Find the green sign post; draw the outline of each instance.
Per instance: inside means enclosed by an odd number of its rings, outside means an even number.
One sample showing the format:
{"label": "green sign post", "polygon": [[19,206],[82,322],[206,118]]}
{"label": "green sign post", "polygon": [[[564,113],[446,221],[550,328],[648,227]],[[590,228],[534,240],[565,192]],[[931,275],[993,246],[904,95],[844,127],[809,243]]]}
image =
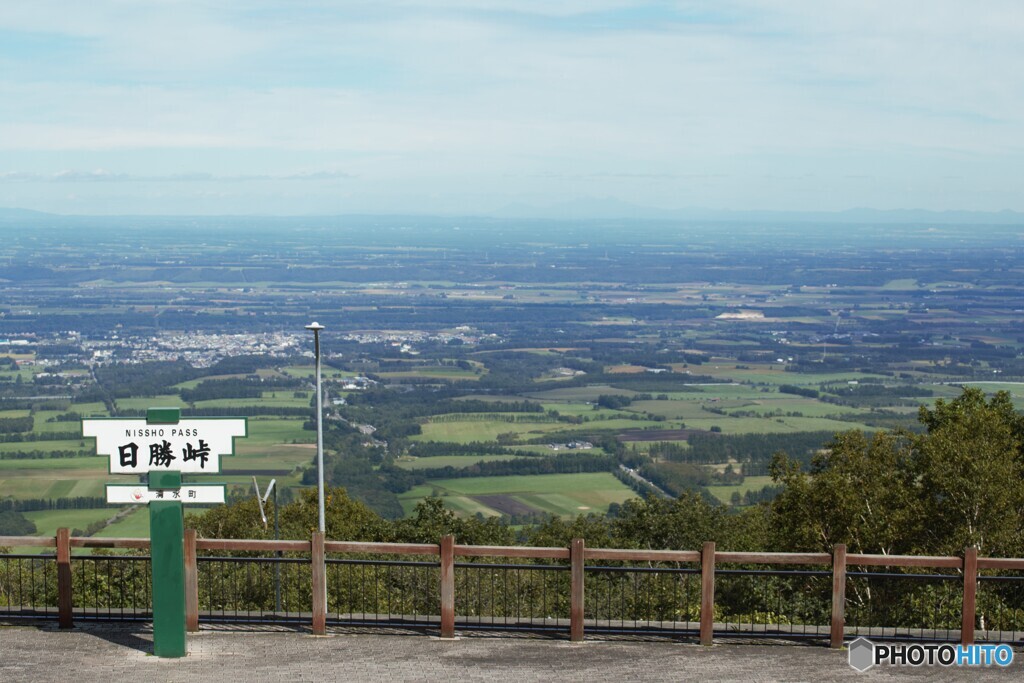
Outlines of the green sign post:
{"label": "green sign post", "polygon": [[[158,500],[149,502],[151,548],[154,654],[159,657],[175,658],[186,656],[185,586],[184,579],[184,522],[182,501],[176,500]],[[181,486],[181,472],[152,472],[149,476],[149,489],[156,491],[178,490]]]}
{"label": "green sign post", "polygon": [[208,504],[225,502],[225,486],[218,484],[182,484],[182,473],[215,473],[220,471],[220,456],[233,454],[234,438],[248,434],[245,418],[191,418],[182,420],[178,408],[149,408],[146,419],[82,419],[83,436],[95,436],[97,453],[110,455],[110,473],[148,474],[148,487],[124,485],[107,485],[107,500],[111,503],[149,503],[154,655],[165,658],[178,658],[187,655],[186,636],[183,503]]}

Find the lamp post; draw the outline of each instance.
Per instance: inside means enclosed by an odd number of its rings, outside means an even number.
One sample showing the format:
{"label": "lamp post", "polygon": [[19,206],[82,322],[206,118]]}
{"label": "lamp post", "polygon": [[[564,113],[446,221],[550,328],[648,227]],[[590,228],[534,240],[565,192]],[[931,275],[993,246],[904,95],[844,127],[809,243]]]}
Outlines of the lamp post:
{"label": "lamp post", "polygon": [[322,400],[321,379],[321,359],[319,333],[325,327],[314,321],[310,324],[305,326],[305,329],[313,331],[314,337],[315,370],[316,380],[316,403],[317,451],[319,523],[319,532],[325,533],[324,467],[323,460]]}

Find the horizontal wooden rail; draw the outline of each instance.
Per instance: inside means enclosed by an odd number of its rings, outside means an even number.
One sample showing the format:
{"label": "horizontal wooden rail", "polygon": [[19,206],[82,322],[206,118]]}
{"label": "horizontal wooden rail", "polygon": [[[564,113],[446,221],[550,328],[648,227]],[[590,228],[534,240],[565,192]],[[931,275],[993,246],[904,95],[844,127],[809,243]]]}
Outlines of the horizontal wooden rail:
{"label": "horizontal wooden rail", "polygon": [[87,537],[73,537],[69,540],[71,548],[100,548],[109,549],[113,548],[128,549],[149,549],[151,540],[139,538],[109,538]]}
{"label": "horizontal wooden rail", "polygon": [[247,551],[260,552],[286,551],[291,552],[309,552],[311,548],[311,541],[291,540],[249,540],[227,539],[197,539],[196,544],[197,550]]}
{"label": "horizontal wooden rail", "polygon": [[733,552],[715,551],[715,563],[748,563],[771,564],[815,564],[832,565],[832,556],[825,553],[781,553],[759,552]]}
{"label": "horizontal wooden rail", "polygon": [[454,552],[455,556],[472,557],[495,557],[541,559],[570,559],[570,548],[544,547],[483,546],[455,545]]}
{"label": "horizontal wooden rail", "polygon": [[1024,570],[1024,558],[984,558],[978,557],[977,564],[978,569],[995,569],[1018,570]]}
{"label": "horizontal wooden rail", "polygon": [[595,548],[585,548],[585,560],[626,561],[666,562],[699,563],[701,558],[700,552],[696,551],[642,550]]}
{"label": "horizontal wooden rail", "polygon": [[55,536],[45,537],[14,536],[0,536],[0,547],[56,547],[56,540]]}
{"label": "horizontal wooden rail", "polygon": [[325,546],[326,553],[370,553],[404,555],[440,555],[440,546],[435,544],[389,543],[377,543],[326,541]]}
{"label": "horizontal wooden rail", "polygon": [[940,556],[915,556],[893,555],[855,554],[847,554],[846,559],[847,565],[872,566],[908,567],[929,568],[948,568],[961,569],[963,565],[963,559],[958,557]]}

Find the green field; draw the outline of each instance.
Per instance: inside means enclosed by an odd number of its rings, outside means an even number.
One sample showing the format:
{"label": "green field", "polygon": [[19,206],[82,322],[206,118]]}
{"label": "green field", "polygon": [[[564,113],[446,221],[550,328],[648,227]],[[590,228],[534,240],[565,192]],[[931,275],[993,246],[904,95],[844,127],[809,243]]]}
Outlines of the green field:
{"label": "green field", "polygon": [[[990,394],[1000,391],[1004,391],[1010,394],[1014,398],[1024,398],[1024,382],[983,381],[965,381],[962,385],[967,386],[976,387]],[[957,389],[953,396],[959,395],[959,387],[952,387],[951,385],[950,389]]]}
{"label": "green field", "polygon": [[[95,536],[103,538],[149,538],[149,512],[147,506],[138,506],[135,510],[98,532]],[[186,508],[187,513],[191,511]]]}
{"label": "green field", "polygon": [[769,418],[747,417],[713,416],[713,418],[686,420],[687,428],[709,430],[714,426],[719,427],[722,434],[757,434],[784,433],[808,431],[827,431],[840,432],[855,429],[870,431],[876,429],[860,423],[813,417],[779,417]]}
{"label": "green field", "polygon": [[76,420],[72,421],[56,421],[57,416],[64,414],[65,411],[51,410],[42,410],[34,412],[34,424],[33,433],[38,434],[69,433],[81,434],[80,421]]}
{"label": "green field", "polygon": [[[573,474],[503,476],[429,480],[426,485],[417,487],[399,496],[407,515],[420,499],[433,493],[440,495],[448,507],[464,514],[482,513],[491,516],[512,510],[523,512],[542,512],[567,517],[590,513],[604,514],[611,503],[621,503],[637,495],[609,473],[583,473]],[[486,501],[478,500],[482,496],[493,497]]]}
{"label": "green field", "polygon": [[254,407],[265,407],[278,408],[282,407],[293,408],[308,408],[310,404],[310,397],[301,391],[302,396],[296,397],[292,391],[281,390],[264,392],[260,398],[227,398],[198,401],[194,403],[195,408],[231,408]]}
{"label": "green field", "polygon": [[229,379],[243,379],[248,376],[244,374],[226,374],[224,375],[211,375],[192,380],[187,381],[174,385],[174,388],[185,389],[195,389],[198,384],[208,381],[213,381]]}
{"label": "green field", "polygon": [[151,407],[174,407],[183,408],[188,406],[183,402],[178,394],[167,394],[150,397],[140,398],[124,398],[115,400],[119,410],[145,410]]}
{"label": "green field", "polygon": [[731,497],[734,492],[738,492],[742,495],[749,491],[757,491],[768,485],[773,484],[771,476],[747,476],[741,484],[731,485],[715,485],[707,487],[708,491],[720,501],[727,504],[731,502]]}
{"label": "green field", "polygon": [[289,418],[285,417],[260,417],[247,417],[248,433],[246,437],[238,439],[236,445],[260,446],[292,442],[305,443],[315,442],[315,431],[303,429],[304,418],[298,417]]}
{"label": "green field", "polygon": [[626,389],[618,389],[608,385],[590,385],[579,387],[571,387],[528,393],[524,395],[530,398],[541,401],[596,402],[601,395],[610,395],[635,396],[638,392]]}
{"label": "green field", "polygon": [[93,522],[106,520],[112,517],[117,513],[117,509],[111,508],[98,508],[96,509],[66,510],[51,510],[27,512],[23,515],[37,525],[37,536],[55,536],[57,528],[64,527],[83,530]]}
{"label": "green field", "polygon": [[25,460],[0,460],[0,495],[22,499],[27,498],[51,498],[104,495],[103,484],[109,480],[107,459],[98,457],[82,457],[84,458]]}
{"label": "green field", "polygon": [[460,468],[467,467],[482,462],[507,461],[521,459],[525,456],[507,455],[457,455],[453,456],[438,456],[422,458],[405,458],[397,460],[395,464],[403,469],[416,470],[449,467]]}
{"label": "green field", "polygon": [[416,378],[478,381],[481,375],[471,370],[467,370],[454,367],[438,366],[440,367],[424,367],[401,371],[391,371],[378,373],[381,377],[389,379]]}
{"label": "green field", "polygon": [[609,419],[628,411],[622,410],[611,410],[603,408],[598,408],[592,404],[580,402],[549,402],[541,404],[545,411],[553,410],[564,416],[579,416],[594,420]]}
{"label": "green field", "polygon": [[282,373],[291,377],[303,379],[313,379],[315,374],[315,366],[311,365],[309,366],[291,366],[280,369]]}
{"label": "green field", "polygon": [[487,420],[481,421],[427,423],[422,425],[422,433],[413,437],[412,440],[423,441],[441,441],[459,443],[468,443],[482,441],[495,441],[499,434],[514,433],[520,437],[531,433],[535,436],[548,432],[564,429],[567,425],[558,422],[536,423],[527,422],[521,423],[512,423],[502,420]]}
{"label": "green field", "polygon": [[[37,451],[44,452],[60,450],[65,451],[76,451],[83,450],[88,448],[88,442],[81,439],[73,440],[45,440],[30,442],[12,442],[0,443],[0,454],[9,453],[30,452]],[[66,423],[72,425],[76,423]]]}
{"label": "green field", "polygon": [[71,405],[69,410],[76,412],[84,416],[107,416],[108,414],[105,405],[101,402],[84,402],[80,403],[76,402]]}

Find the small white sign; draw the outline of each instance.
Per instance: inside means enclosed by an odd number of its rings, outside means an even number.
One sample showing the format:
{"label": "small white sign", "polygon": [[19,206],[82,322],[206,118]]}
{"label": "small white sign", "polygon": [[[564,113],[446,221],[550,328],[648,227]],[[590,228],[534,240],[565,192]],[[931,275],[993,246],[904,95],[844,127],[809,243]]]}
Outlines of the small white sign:
{"label": "small white sign", "polygon": [[150,490],[144,485],[119,485],[107,484],[106,489],[107,504],[144,504],[156,501],[176,501],[188,504],[221,504],[226,502],[226,487],[222,485],[183,485],[180,489]]}
{"label": "small white sign", "polygon": [[233,455],[233,439],[246,436],[247,427],[245,418],[185,418],[174,424],[148,424],[145,418],[129,419],[86,419],[82,420],[83,437],[96,437],[96,451],[98,455],[108,455],[110,459],[109,472],[119,474],[141,474],[153,471],[176,471],[186,473],[218,473],[220,469],[220,455]]}

